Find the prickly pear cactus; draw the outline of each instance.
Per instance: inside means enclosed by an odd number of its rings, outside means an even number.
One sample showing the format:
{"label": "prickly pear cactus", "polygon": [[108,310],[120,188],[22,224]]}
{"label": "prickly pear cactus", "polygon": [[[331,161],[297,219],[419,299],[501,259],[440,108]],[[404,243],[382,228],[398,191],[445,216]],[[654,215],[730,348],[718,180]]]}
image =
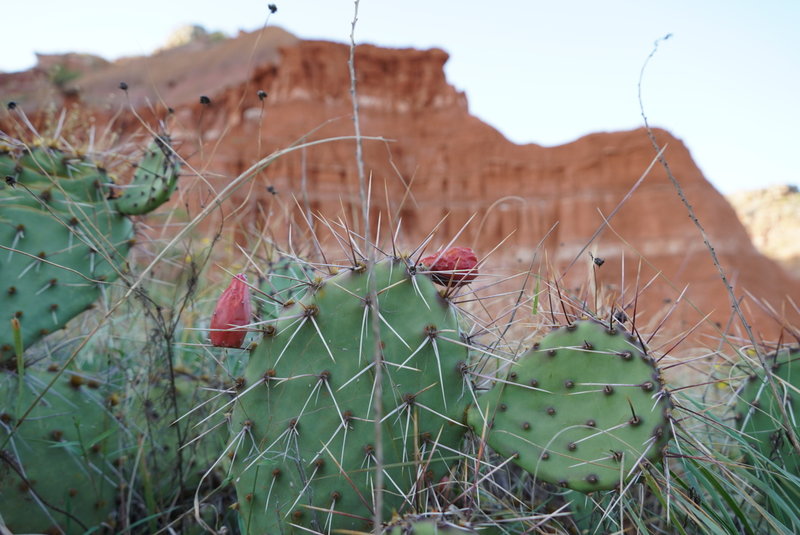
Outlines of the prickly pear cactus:
{"label": "prickly pear cactus", "polygon": [[285,256],[269,263],[265,270],[265,277],[259,279],[259,288],[263,294],[256,296],[260,316],[263,321],[276,319],[283,311],[287,307],[304,295],[315,277],[313,269],[306,263],[288,256]]}
{"label": "prickly pear cactus", "polygon": [[416,518],[414,519],[402,519],[394,523],[384,531],[384,535],[435,535],[439,534],[446,535],[474,535],[480,533],[468,527],[459,526],[431,519]]}
{"label": "prickly pear cactus", "polygon": [[169,136],[156,136],[138,165],[131,184],[124,187],[122,195],[116,200],[117,209],[123,214],[136,215],[147,213],[153,210],[168,200],[176,188],[180,169],[180,164],[171,147]]}
{"label": "prickly pear cactus", "polygon": [[[242,529],[245,534],[325,532],[341,529],[366,529],[372,516],[375,454],[373,339],[370,327],[372,319],[367,306],[368,276],[361,267],[338,274],[314,286],[297,304],[287,309],[252,352],[231,419],[232,437],[226,452],[233,458],[232,476],[236,486]],[[373,266],[378,298],[381,343],[385,364],[382,369],[383,445],[385,486],[383,494],[384,515],[414,507],[416,492],[423,492],[432,481],[437,481],[459,457],[457,452],[465,427],[462,422],[470,393],[462,375],[468,350],[458,340],[458,321],[454,308],[440,296],[428,276],[414,274],[404,260],[388,259]]]}
{"label": "prickly pear cactus", "polygon": [[115,464],[121,455],[118,444],[119,426],[111,412],[111,406],[118,398],[110,388],[99,381],[76,374],[63,374],[15,430],[19,419],[53,377],[53,373],[26,369],[21,391],[17,374],[0,372],[0,512],[9,529],[15,533],[52,533],[81,534],[92,528],[113,526],[113,511],[120,481]]}
{"label": "prickly pear cactus", "polygon": [[552,332],[509,368],[507,375],[479,400],[478,405],[470,408],[468,422],[478,436],[484,434],[488,444],[500,454],[508,457],[538,479],[583,492],[613,488],[630,477],[642,460],[658,461],[670,434],[669,418],[671,404],[653,360],[636,337],[629,334],[618,324],[611,328],[595,320],[580,320]]}
{"label": "prickly pear cactus", "polygon": [[174,376],[174,390],[169,376],[154,375],[147,378],[147,384],[139,383],[131,385],[120,412],[124,411],[126,425],[134,443],[143,445],[139,467],[127,467],[137,471],[127,477],[134,479],[140,477],[146,493],[151,493],[160,510],[167,510],[181,491],[192,494],[198,486],[217,479],[217,473],[207,474],[225,447],[227,435],[225,429],[220,426],[215,429],[211,424],[203,421],[208,414],[222,404],[221,398],[215,397],[213,391],[214,385],[211,377],[193,374],[184,368],[176,368]]}
{"label": "prickly pear cactus", "polygon": [[[767,458],[795,474],[800,474],[800,457],[795,450],[787,433],[788,429],[781,410],[781,404],[790,420],[800,413],[800,395],[796,392],[800,386],[800,347],[782,349],[766,356],[766,360],[771,369],[779,399],[776,399],[770,385],[766,382],[764,370],[757,366],[750,370],[748,381],[740,392],[737,405],[737,419],[752,446]],[[800,428],[795,421],[790,424],[796,434],[800,434]]]}
{"label": "prickly pear cactus", "polygon": [[[134,203],[125,197],[142,187],[144,177],[120,199],[111,199],[113,180],[103,167],[81,155],[42,145],[31,148],[21,144],[0,146],[0,174],[6,178],[0,184],[0,270],[3,274],[0,290],[0,362],[11,356],[11,334],[7,326],[13,316],[21,322],[23,346],[27,347],[43,336],[63,327],[67,321],[91,306],[101,294],[103,285],[115,279],[125,267],[125,258],[133,242],[134,232],[131,220],[122,214]],[[151,169],[167,167],[176,175],[176,165],[165,147],[167,138],[159,138],[146,156],[136,176],[153,175]],[[147,208],[151,209],[164,200],[166,191],[174,187],[174,180],[152,181],[147,191],[152,192],[156,201],[148,201]]]}
{"label": "prickly pear cactus", "polygon": [[571,518],[581,535],[596,532],[610,533],[614,531],[616,519],[610,518],[607,512],[618,493],[612,491],[589,494],[564,488],[564,493],[560,493],[568,504]]}

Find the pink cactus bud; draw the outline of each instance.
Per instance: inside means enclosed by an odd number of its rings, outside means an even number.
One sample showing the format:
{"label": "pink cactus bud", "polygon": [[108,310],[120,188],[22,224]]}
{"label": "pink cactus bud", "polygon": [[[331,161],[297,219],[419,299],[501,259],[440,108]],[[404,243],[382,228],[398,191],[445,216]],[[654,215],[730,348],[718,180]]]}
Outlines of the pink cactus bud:
{"label": "pink cactus bud", "polygon": [[251,297],[246,275],[242,273],[235,276],[228,287],[222,294],[218,301],[210,322],[210,339],[213,346],[220,347],[241,348],[247,333],[247,329],[241,328],[251,322]]}
{"label": "pink cactus bud", "polygon": [[473,250],[467,247],[452,247],[443,252],[439,252],[421,259],[420,263],[428,269],[434,282],[447,287],[457,287],[471,282],[478,276],[477,266],[478,260]]}

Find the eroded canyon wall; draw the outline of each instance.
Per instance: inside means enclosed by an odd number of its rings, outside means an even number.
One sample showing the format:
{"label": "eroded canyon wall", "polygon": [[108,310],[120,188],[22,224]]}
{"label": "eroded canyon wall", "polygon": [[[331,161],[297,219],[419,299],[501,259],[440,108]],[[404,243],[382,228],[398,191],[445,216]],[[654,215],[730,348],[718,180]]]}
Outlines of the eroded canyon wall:
{"label": "eroded canyon wall", "polygon": [[[653,162],[656,151],[645,130],[592,134],[562,146],[515,145],[490,126],[469,114],[467,97],[447,82],[443,68],[448,56],[443,50],[388,49],[362,44],[356,51],[357,90],[362,135],[383,139],[364,139],[364,159],[372,184],[372,218],[381,211],[384,229],[390,213],[394,224],[401,220],[407,247],[418,243],[446,216],[431,246],[444,245],[472,217],[459,242],[472,245],[483,255],[502,242],[489,261],[487,270],[506,275],[526,270],[535,254],[534,272],[558,277],[569,267],[560,283],[566,293],[596,282],[632,308],[635,287],[645,288],[637,303],[638,314],[659,318],[682,296],[669,321],[674,330],[689,329],[707,315],[724,329],[731,314],[731,302],[702,237],[661,164],[655,164],[635,192],[630,190]],[[174,203],[195,209],[210,199],[206,183],[219,190],[262,157],[299,141],[352,136],[353,128],[347,46],[330,42],[299,41],[280,33],[255,41],[251,33],[245,46],[207,44],[208,49],[181,47],[148,58],[138,60],[117,65],[110,73],[98,70],[74,83],[79,101],[99,111],[110,102],[105,93],[85,86],[110,88],[123,79],[142,80],[150,68],[164,88],[155,101],[142,96],[154,88],[140,82],[132,88],[134,105],[146,117],[160,117],[169,125],[180,151],[200,174],[187,173]],[[664,130],[653,131],[672,172],[703,225],[738,298],[761,337],[777,338],[781,327],[747,293],[767,302],[796,326],[798,315],[785,298],[800,295],[800,284],[755,249],[730,204],[706,181],[683,142]],[[263,223],[262,215],[303,206],[330,219],[346,215],[356,229],[360,206],[354,140],[340,139],[296,151],[277,160],[222,206],[226,214],[241,205],[234,223],[251,229]],[[266,50],[248,64],[240,52],[256,42]],[[273,234],[284,237],[286,220],[275,215],[268,224]],[[632,193],[594,241],[589,241],[628,193]],[[141,125],[129,115],[116,121],[132,131]],[[127,101],[117,92],[112,101],[123,111]],[[593,268],[589,254],[605,259],[602,266]],[[211,105],[199,104],[199,95],[209,96]],[[258,89],[269,95],[259,99]]]}

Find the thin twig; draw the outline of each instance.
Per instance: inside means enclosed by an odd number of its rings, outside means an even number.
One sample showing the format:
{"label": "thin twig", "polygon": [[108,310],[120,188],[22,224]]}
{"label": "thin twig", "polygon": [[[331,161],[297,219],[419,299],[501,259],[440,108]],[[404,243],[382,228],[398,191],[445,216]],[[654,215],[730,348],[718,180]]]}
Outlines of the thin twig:
{"label": "thin twig", "polygon": [[[654,148],[658,153],[658,161],[663,167],[669,180],[673,185],[690,218],[699,231],[728,294],[731,304],[755,350],[775,399],[782,399],[773,380],[771,368],[766,362],[753,334],[752,329],[740,307],[739,302],[729,281],[725,271],[720,262],[711,241],[679,183],[672,173],[668,163],[662,154],[663,150],[656,139],[645,113],[642,96],[642,82],[647,65],[656,52],[660,42],[668,40],[672,34],[668,34],[655,41],[653,49],[646,59],[641,69],[638,84],[638,97],[641,115],[649,138]],[[800,443],[792,425],[788,427],[787,434],[796,453],[800,455]],[[778,404],[784,422],[790,422],[784,403]]]}
{"label": "thin twig", "polygon": [[368,305],[372,312],[371,325],[374,347],[373,351],[374,373],[373,404],[375,412],[374,421],[375,440],[374,445],[375,472],[373,529],[377,535],[382,531],[383,448],[382,433],[383,408],[382,403],[382,355],[377,288],[374,274],[375,250],[369,243],[371,232],[370,225],[369,202],[363,156],[363,151],[356,86],[355,55],[355,29],[358,18],[359,0],[354,0],[354,13],[351,26],[350,41],[350,50],[348,63],[350,79],[350,92],[352,101],[356,148],[356,159],[358,171],[360,202],[361,200],[365,249],[368,255],[367,263],[368,291]]}

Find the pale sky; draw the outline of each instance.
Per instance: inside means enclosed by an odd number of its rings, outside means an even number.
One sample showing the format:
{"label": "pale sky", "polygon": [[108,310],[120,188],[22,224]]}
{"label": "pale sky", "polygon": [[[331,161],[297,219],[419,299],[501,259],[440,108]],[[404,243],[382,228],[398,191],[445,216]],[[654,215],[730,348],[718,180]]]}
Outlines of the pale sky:
{"label": "pale sky", "polygon": [[[467,94],[471,112],[517,143],[563,144],[591,132],[630,129],[642,125],[636,88],[641,68],[656,40],[670,33],[672,38],[661,43],[646,71],[643,86],[645,110],[651,125],[666,128],[685,143],[708,179],[723,193],[781,183],[800,184],[797,156],[797,127],[800,117],[800,0],[689,0],[587,0],[581,1],[497,0],[361,0],[355,41],[393,47],[443,48],[451,55],[446,70],[449,82]],[[112,60],[122,56],[148,54],[164,42],[172,30],[186,24],[200,24],[210,31],[220,30],[229,34],[263,27],[270,2],[254,0],[30,0],[4,7],[0,71],[24,70],[35,63],[34,51],[52,53],[71,51],[93,53]],[[279,10],[267,21],[302,37],[348,42],[353,11],[353,0],[273,0]]]}

